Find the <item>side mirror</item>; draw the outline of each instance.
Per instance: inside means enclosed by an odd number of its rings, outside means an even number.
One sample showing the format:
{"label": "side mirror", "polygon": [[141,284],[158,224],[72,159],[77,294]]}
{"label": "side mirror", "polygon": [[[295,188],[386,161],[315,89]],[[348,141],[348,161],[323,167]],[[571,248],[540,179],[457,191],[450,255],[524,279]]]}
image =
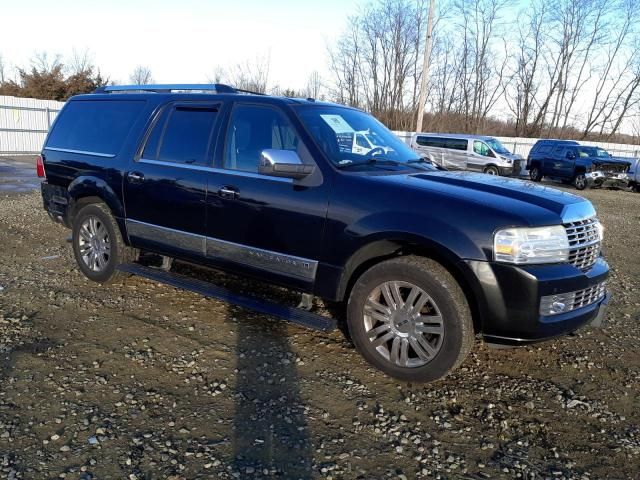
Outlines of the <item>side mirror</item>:
{"label": "side mirror", "polygon": [[266,149],[261,152],[261,157],[258,172],[264,175],[296,179],[301,179],[313,173],[315,169],[314,165],[304,164],[296,151],[273,149]]}
{"label": "side mirror", "polygon": [[568,159],[572,160],[576,158],[576,154],[573,152],[568,152],[566,156]]}

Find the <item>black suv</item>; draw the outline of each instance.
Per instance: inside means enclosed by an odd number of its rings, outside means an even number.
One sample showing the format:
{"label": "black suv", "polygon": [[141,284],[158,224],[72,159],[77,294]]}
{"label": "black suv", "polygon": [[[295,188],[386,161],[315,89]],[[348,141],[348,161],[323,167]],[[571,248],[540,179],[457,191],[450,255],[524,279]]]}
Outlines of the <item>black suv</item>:
{"label": "black suv", "polygon": [[[74,97],[63,108],[49,134],[37,166],[46,179],[42,185],[43,204],[51,217],[72,229],[72,246],[79,268],[92,281],[107,282],[135,269],[141,251],[215,268],[287,287],[344,308],[347,329],[358,350],[368,361],[391,376],[409,381],[430,381],[442,377],[462,363],[472,347],[477,332],[489,343],[516,345],[545,339],[601,322],[608,299],[606,281],[610,269],[600,253],[602,230],[592,204],[581,197],[522,181],[466,172],[437,171],[370,115],[353,108],[315,101],[242,93],[226,86],[157,86],[107,87],[93,94]],[[354,152],[354,134],[363,130],[376,136],[377,146],[366,153]],[[175,272],[164,272],[160,280],[197,291],[210,292],[194,279],[177,281]],[[260,302],[254,299],[241,303],[260,309]]]}
{"label": "black suv", "polygon": [[629,181],[627,173],[631,164],[629,159],[619,158],[614,158],[602,148],[582,145],[575,141],[563,140],[547,140],[537,140],[527,158],[527,168],[533,181],[540,181],[543,177],[547,177],[568,183],[572,183],[577,190],[582,190],[589,186],[626,186]]}

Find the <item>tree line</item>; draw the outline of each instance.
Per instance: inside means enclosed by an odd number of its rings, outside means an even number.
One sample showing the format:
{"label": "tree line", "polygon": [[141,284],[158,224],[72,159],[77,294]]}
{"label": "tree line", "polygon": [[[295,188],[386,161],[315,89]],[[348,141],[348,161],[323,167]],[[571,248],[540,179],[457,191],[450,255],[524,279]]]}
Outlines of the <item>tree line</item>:
{"label": "tree line", "polygon": [[[552,137],[628,141],[621,129],[640,137],[640,0],[533,0],[525,2],[514,0],[439,0],[433,30],[433,47],[430,55],[427,100],[423,125],[429,131],[456,131],[530,137]],[[393,130],[414,130],[417,111],[427,19],[427,0],[372,0],[347,19],[343,34],[327,47],[328,71],[325,79],[316,71],[309,73],[306,85],[298,89],[273,85],[270,79],[270,57],[266,56],[225,68],[218,67],[206,78],[213,83],[228,83],[242,89],[288,96],[301,96],[330,100],[368,110]],[[88,54],[75,52],[64,63],[58,56],[51,58],[44,53],[36,55],[30,68],[17,68],[15,78],[7,78],[6,67],[0,54],[0,95],[6,95],[63,100],[76,93],[85,93],[112,82],[94,66]],[[154,83],[151,69],[138,65],[130,75],[129,82],[135,84]]]}
{"label": "tree line", "polygon": [[[546,136],[614,139],[625,122],[639,135],[640,95],[640,4],[637,0],[535,0],[517,3],[510,0],[450,0],[439,4],[434,25],[425,124],[426,130],[494,133],[532,137]],[[348,27],[330,51],[330,68],[335,81],[331,93],[338,101],[369,110],[394,129],[412,130],[415,124],[427,17],[426,0],[381,0],[368,4],[349,20]]]}

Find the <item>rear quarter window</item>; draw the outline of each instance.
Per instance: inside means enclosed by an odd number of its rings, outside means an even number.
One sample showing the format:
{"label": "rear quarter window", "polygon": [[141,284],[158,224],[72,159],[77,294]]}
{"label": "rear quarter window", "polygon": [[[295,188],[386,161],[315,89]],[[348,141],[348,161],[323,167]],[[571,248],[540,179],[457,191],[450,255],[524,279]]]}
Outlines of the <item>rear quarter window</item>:
{"label": "rear quarter window", "polygon": [[64,109],[57,120],[47,142],[46,148],[54,148],[66,150],[71,150],[83,153],[96,153],[108,155],[117,155],[121,149],[128,134],[144,108],[145,101],[139,100],[97,100],[93,101],[72,101]]}

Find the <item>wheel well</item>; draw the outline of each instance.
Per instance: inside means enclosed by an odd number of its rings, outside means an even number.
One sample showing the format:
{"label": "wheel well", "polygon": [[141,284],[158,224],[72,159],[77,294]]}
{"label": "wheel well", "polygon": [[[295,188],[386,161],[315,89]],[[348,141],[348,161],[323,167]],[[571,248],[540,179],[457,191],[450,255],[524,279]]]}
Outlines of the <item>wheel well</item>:
{"label": "wheel well", "polygon": [[69,223],[68,227],[72,226],[76,215],[83,207],[90,204],[99,203],[105,203],[100,197],[96,196],[89,195],[87,196],[78,197],[72,200],[70,208],[67,217]]}
{"label": "wheel well", "polygon": [[377,256],[369,258],[358,265],[352,272],[346,284],[342,298],[345,302],[348,301],[352,288],[360,276],[370,268],[379,263],[391,258],[402,256],[414,255],[429,258],[437,262],[445,268],[454,278],[460,286],[467,300],[473,318],[474,331],[479,332],[481,329],[481,322],[479,305],[477,297],[472,287],[459,267],[446,255],[436,249],[408,243],[395,243],[395,248]]}

